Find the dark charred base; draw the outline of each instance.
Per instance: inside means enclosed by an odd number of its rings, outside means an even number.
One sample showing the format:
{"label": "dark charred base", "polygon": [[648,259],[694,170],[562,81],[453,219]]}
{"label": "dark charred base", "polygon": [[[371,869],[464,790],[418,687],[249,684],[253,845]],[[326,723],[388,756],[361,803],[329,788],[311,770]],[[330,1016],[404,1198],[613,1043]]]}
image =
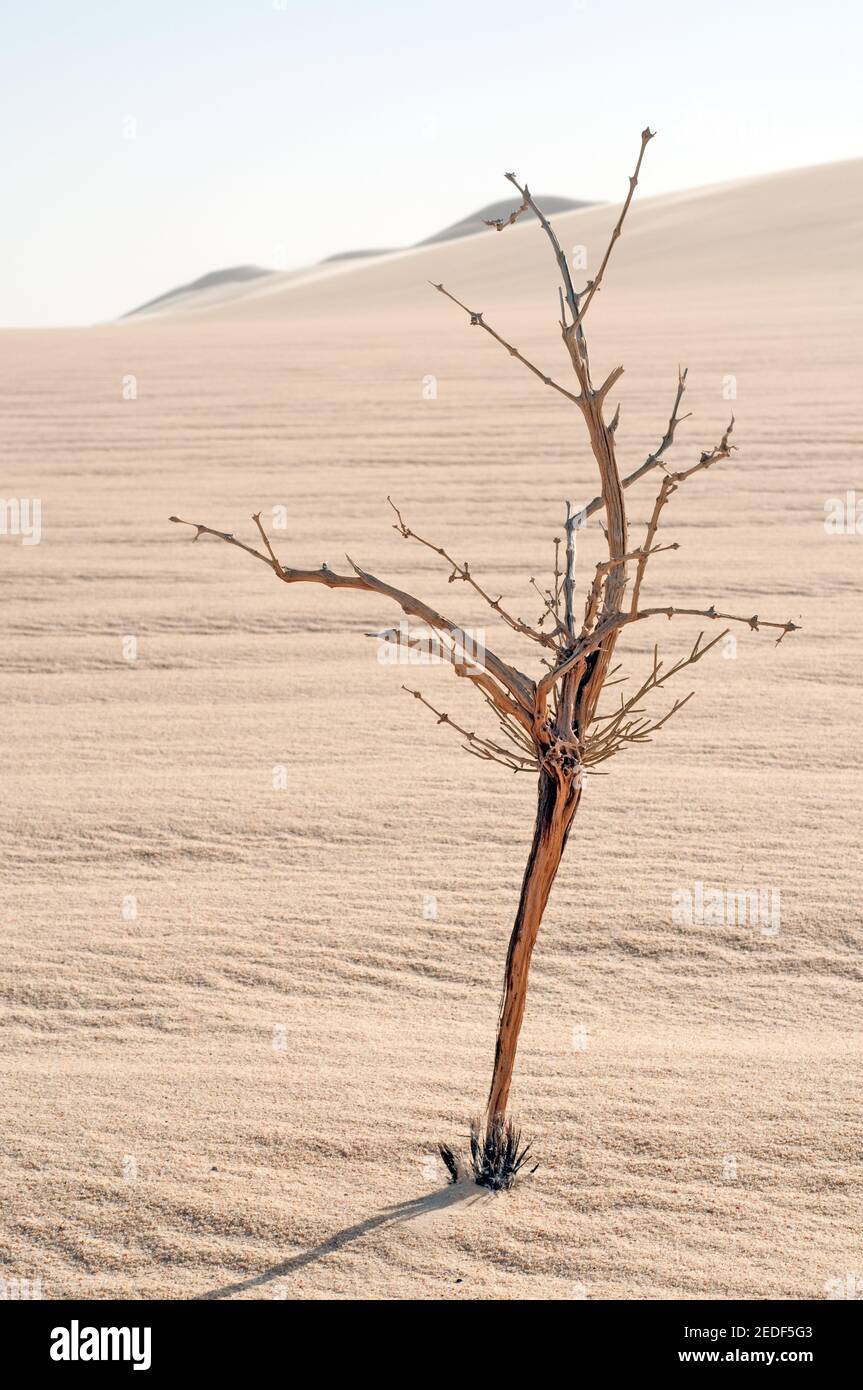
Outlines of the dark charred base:
{"label": "dark charred base", "polygon": [[522,1169],[533,1174],[539,1165],[526,1168],[531,1148],[531,1142],[524,1143],[521,1129],[511,1120],[482,1122],[476,1120],[471,1123],[469,1139],[470,1156],[467,1163],[460,1153],[445,1143],[439,1144],[439,1152],[452,1183],[471,1179],[478,1185],[496,1192],[511,1189]]}

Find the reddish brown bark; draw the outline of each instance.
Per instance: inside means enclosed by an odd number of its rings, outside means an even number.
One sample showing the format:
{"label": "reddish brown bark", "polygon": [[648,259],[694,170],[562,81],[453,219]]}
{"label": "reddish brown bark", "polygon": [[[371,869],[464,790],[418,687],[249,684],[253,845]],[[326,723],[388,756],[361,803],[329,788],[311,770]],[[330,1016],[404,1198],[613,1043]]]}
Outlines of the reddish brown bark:
{"label": "reddish brown bark", "polygon": [[544,770],[540,773],[536,821],[532,844],[524,875],[518,909],[508,948],[496,1044],[493,1075],[487,1110],[489,1124],[503,1121],[510,1091],[519,1035],[525,1010],[530,962],[546,905],[566,844],[581,792],[581,783],[574,778],[560,777]]}

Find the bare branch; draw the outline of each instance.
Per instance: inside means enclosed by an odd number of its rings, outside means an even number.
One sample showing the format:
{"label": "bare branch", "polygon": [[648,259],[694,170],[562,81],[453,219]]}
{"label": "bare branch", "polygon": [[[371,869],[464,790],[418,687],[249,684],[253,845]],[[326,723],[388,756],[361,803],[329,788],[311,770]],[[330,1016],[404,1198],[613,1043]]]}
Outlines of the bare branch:
{"label": "bare branch", "polygon": [[755,631],[768,627],[781,631],[777,644],[787,633],[800,630],[800,626],[790,621],[783,623],[761,619],[757,614],[749,617],[718,612],[712,604],[707,610],[671,606],[657,607],[615,614],[599,624],[587,638],[580,642],[574,651],[556,668],[541,679],[537,686],[537,699],[546,697],[554,684],[575,668],[577,664],[593,651],[598,649],[609,634],[633,623],[657,616],[664,616],[670,619],[676,616],[698,616],[710,619],[743,623]]}
{"label": "bare branch", "polygon": [[621,693],[619,708],[608,715],[596,715],[593,724],[607,722],[601,736],[605,737],[622,717],[628,714],[638,713],[641,700],[654,689],[661,688],[666,682],[683,669],[698,662],[727,635],[730,630],[726,629],[705,645],[702,645],[703,631],[699,633],[689,653],[665,670],[663,662],[659,659],[658,646],[654,645],[652,667],[650,673],[634,693],[626,700]]}
{"label": "bare branch", "polygon": [[618,365],[609,373],[605,380],[596,392],[596,401],[601,404],[610,390],[624,372],[624,366]]}
{"label": "bare branch", "polygon": [[506,173],[505,178],[514,185],[522,196],[523,204],[529,207],[534,212],[551,243],[564,284],[567,302],[574,320],[578,318],[578,299],[575,292],[567,260],[556,235],[548,219],[532,198],[526,185],[522,187],[513,173]]}
{"label": "bare branch", "polygon": [[[691,412],[681,416],[678,412],[684,394],[688,369],[678,369],[678,380],[676,396],[665,434],[657,449],[647,459],[643,464],[622,480],[622,488],[627,488],[659,464],[663,456],[673,443],[676,428],[683,420],[690,418]],[[603,506],[603,496],[596,496],[584,509],[584,514],[589,517]],[[619,420],[619,406],[608,430],[613,433]]]}
{"label": "bare branch", "polygon": [[[713,450],[702,453],[699,462],[688,469],[671,474],[666,474],[662,481],[648,525],[644,545],[644,553],[638,564],[631,601],[631,613],[636,611],[646,567],[663,508],[681,483],[699,471],[707,468],[721,459],[729,458],[734,446],[728,442],[735,422],[733,416],[719,444]],[[675,413],[681,396],[685,377],[683,372],[675,406]],[[669,428],[673,434],[674,414]]]}
{"label": "bare branch", "polygon": [[606,575],[615,567],[631,560],[637,560],[640,567],[652,554],[679,549],[679,543],[672,542],[665,545],[656,546],[651,549],[643,548],[636,549],[616,558],[599,562],[596,566],[594,578],[588,596],[580,638],[586,637],[591,630],[600,606],[599,602]]}
{"label": "bare branch", "polygon": [[[185,521],[173,516],[171,521],[195,527],[196,538],[202,534],[210,534],[242,549],[267,565],[285,583],[317,583],[332,589],[339,588],[372,592],[391,599],[407,614],[435,629],[458,639],[463,629],[419,599],[362,570],[347,557],[354,571],[354,576],[341,575],[331,570],[325,562],[318,570],[304,570],[286,567],[239,541],[230,533],[224,533],[199,523]],[[534,682],[523,673],[504,662],[486,647],[482,655],[482,664],[487,675],[502,686],[511,710],[517,710],[522,720],[529,724],[533,702]]]}
{"label": "bare branch", "polygon": [[727,629],[702,647],[703,632],[699,634],[690,652],[667,670],[663,670],[663,665],[658,656],[658,647],[654,647],[652,671],[635,693],[625,700],[622,695],[619,708],[608,715],[597,715],[592,723],[605,726],[588,736],[585,742],[585,764],[602,761],[618,752],[627,743],[649,741],[650,736],[686,704],[694,692],[677,701],[663,717],[656,721],[634,717],[641,713],[640,703],[652,690],[660,688],[670,679],[684,669],[695,664],[727,635]]}
{"label": "bare branch", "polygon": [[504,735],[527,752],[529,756],[534,756],[536,749],[536,740],[532,732],[530,732],[511,715],[496,705],[492,697],[484,690],[478,687],[482,696],[491,709],[501,728]]}
{"label": "bare branch", "polygon": [[624,221],[630,206],[637,184],[642,162],[647,145],[656,133],[647,128],[641,134],[641,145],[635,170],[629,181],[629,189],[617,222],[614,228],[607,248],[596,277],[586,287],[584,302],[575,318],[574,328],[577,328],[583,321],[592,301],[600,286],[614,246],[621,234]]}
{"label": "bare branch", "polygon": [[437,723],[448,725],[467,741],[465,745],[468,751],[483,759],[497,762],[516,772],[528,770],[537,771],[539,766],[537,757],[526,757],[514,752],[463,728],[445,712],[441,712],[424,697],[421,691],[402,686],[403,690],[412,695],[437,716]]}
{"label": "bare branch", "polygon": [[564,621],[567,632],[574,636],[574,574],[575,552],[573,534],[578,521],[578,514],[572,511],[571,503],[567,500],[567,510],[565,526],[566,538],[566,569],[563,584],[564,608],[565,616]]}
{"label": "bare branch", "polygon": [[256,524],[263,540],[275,571],[280,578],[283,578],[284,572],[278,559],[274,553],[268,537],[261,521],[261,513],[258,512],[251,517]]}
{"label": "bare branch", "polygon": [[469,316],[471,324],[482,328],[507,350],[511,356],[517,359],[532,373],[544,383],[575,404],[580,404],[580,397],[564,388],[526,358],[485,321],[482,313],[470,309],[453,295],[441,284],[429,282],[437,290],[461,308]]}
{"label": "bare branch", "polygon": [[669,475],[675,483],[684,481],[696,473],[711,466],[715,462],[730,457],[731,453],[736,450],[736,446],[730,444],[729,440],[734,426],[734,419],[733,414],[719,444],[711,450],[703,451],[697,464],[693,465],[687,469]]}
{"label": "bare branch", "polygon": [[531,577],[529,582],[543,603],[544,610],[537,624],[541,627],[545,620],[550,617],[555,626],[555,632],[567,640],[571,635],[560,620],[554,597],[550,590],[543,592],[539,587],[534,577]]}
{"label": "bare branch", "polygon": [[398,507],[394,503],[389,495],[387,500],[398,520],[392,527],[405,539],[412,539],[441,557],[453,568],[449,578],[450,584],[458,579],[468,583],[475,591],[498,615],[504,622],[514,630],[545,646],[558,650],[560,645],[549,635],[531,627],[520,619],[512,615],[502,607],[500,597],[495,600],[478,583],[470,570],[468,562],[460,564],[443,548],[422,537],[407,526]]}
{"label": "bare branch", "polygon": [[606,760],[619,752],[628,744],[651,741],[652,735],[689,702],[695,692],[690,692],[687,696],[677,700],[663,717],[653,722],[649,720],[633,721],[622,726],[613,738],[603,742],[588,741],[583,753],[584,766],[591,766]]}
{"label": "bare branch", "polygon": [[483,219],[485,225],[495,229],[499,232],[514,224],[523,213],[528,210],[530,204],[528,198],[524,197],[522,203],[506,219]]}
{"label": "bare branch", "polygon": [[196,533],[191,539],[194,543],[199,540],[202,534],[209,534],[229,544],[241,549],[264,563],[272,569],[276,568],[275,561],[241,541],[237,540],[233,533],[227,533],[213,529],[203,524],[185,521],[177,516],[173,515],[168,519],[172,522],[192,526]]}

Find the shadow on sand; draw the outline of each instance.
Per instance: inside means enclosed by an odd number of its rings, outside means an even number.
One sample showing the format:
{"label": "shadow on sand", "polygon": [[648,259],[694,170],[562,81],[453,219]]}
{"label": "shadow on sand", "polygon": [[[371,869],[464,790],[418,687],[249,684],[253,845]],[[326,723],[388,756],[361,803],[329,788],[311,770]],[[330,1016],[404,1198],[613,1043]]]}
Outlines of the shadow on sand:
{"label": "shadow on sand", "polygon": [[416,1219],[426,1214],[447,1209],[462,1204],[472,1204],[486,1199],[487,1195],[472,1184],[459,1184],[400,1203],[343,1230],[316,1246],[291,1257],[263,1272],[244,1280],[212,1290],[197,1296],[197,1300],[219,1300],[257,1288],[262,1288],[276,1279],[290,1275],[345,1247],[373,1230],[390,1225],[396,1225]]}

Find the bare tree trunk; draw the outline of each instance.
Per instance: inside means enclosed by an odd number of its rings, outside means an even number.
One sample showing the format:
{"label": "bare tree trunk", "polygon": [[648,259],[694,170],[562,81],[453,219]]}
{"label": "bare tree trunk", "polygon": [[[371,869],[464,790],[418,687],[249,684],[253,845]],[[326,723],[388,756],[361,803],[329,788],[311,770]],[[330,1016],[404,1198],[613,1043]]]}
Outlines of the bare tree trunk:
{"label": "bare tree trunk", "polygon": [[495,1053],[494,1069],[487,1110],[488,1126],[503,1124],[511,1084],[519,1035],[525,1008],[530,963],[542,918],[564,850],[581,793],[580,780],[556,776],[543,769],[539,778],[537,812],[533,840],[524,875],[518,909],[508,949]]}

